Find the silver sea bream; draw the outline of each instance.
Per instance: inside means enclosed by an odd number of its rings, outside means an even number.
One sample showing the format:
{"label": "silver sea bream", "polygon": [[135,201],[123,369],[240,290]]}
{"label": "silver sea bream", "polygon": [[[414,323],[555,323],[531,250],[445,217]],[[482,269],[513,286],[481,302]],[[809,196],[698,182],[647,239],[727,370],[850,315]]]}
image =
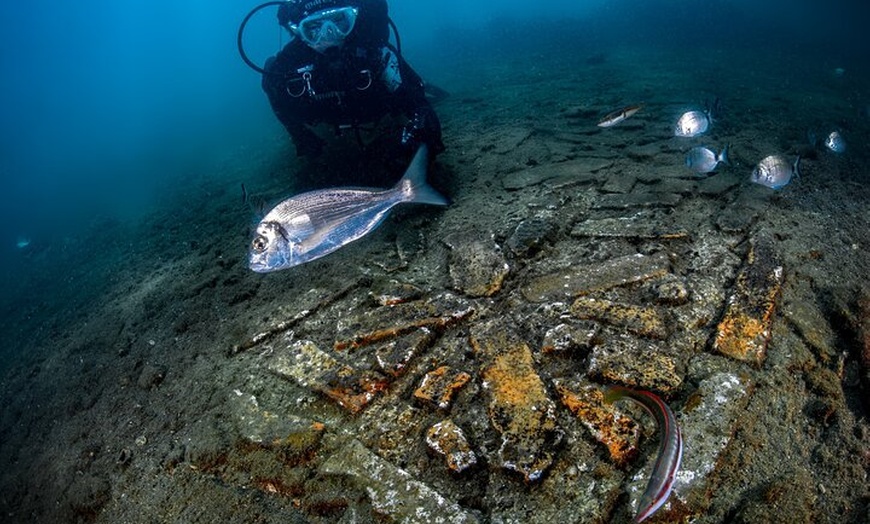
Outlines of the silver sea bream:
{"label": "silver sea bream", "polygon": [[249,266],[252,271],[264,273],[293,267],[322,257],[373,231],[396,205],[406,203],[448,205],[447,199],[438,193],[426,183],[427,150],[423,145],[417,152],[401,180],[393,188],[385,190],[348,188],[323,189],[299,194],[280,203],[265,215],[258,225],[249,249]]}
{"label": "silver sea bream", "polygon": [[780,189],[788,185],[793,178],[799,178],[800,174],[799,170],[800,156],[797,157],[795,161],[791,163],[784,157],[780,155],[771,155],[763,159],[754,169],[751,175],[750,180],[755,183],[774,189]]}
{"label": "silver sea bream", "polygon": [[705,133],[709,128],[711,122],[709,112],[705,112],[694,110],[683,113],[678,120],[674,128],[674,136],[688,138],[698,136]]}
{"label": "silver sea bream", "polygon": [[706,174],[715,170],[720,163],[728,164],[728,158],[727,154],[728,150],[727,146],[718,154],[709,148],[701,146],[692,148],[688,151],[685,162],[687,166],[698,175]]}

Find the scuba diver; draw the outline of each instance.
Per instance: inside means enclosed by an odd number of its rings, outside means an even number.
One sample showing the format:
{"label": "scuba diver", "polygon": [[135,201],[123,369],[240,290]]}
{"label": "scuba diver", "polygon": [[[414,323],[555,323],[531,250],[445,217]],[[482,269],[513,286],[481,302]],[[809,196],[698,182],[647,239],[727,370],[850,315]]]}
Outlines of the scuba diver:
{"label": "scuba diver", "polygon": [[288,0],[280,3],[277,16],[279,24],[291,35],[292,40],[275,56],[268,59],[262,71],[262,87],[267,95],[274,113],[289,133],[296,149],[297,156],[315,158],[322,153],[325,141],[309,128],[322,122],[334,126],[337,135],[346,129],[354,129],[359,140],[359,125],[377,122],[386,115],[403,116],[408,120],[391,138],[411,155],[421,145],[426,144],[431,158],[443,151],[440,121],[426,97],[422,80],[389,41],[390,22],[386,0]]}

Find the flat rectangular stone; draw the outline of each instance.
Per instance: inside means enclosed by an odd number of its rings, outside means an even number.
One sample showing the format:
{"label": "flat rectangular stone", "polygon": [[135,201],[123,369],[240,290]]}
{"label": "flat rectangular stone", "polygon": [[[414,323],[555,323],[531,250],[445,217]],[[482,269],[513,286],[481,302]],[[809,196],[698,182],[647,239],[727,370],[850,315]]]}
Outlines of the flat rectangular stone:
{"label": "flat rectangular stone", "polygon": [[597,176],[593,174],[614,164],[612,160],[591,158],[555,164],[543,165],[508,174],[502,177],[502,186],[508,190],[517,190],[540,184],[548,180],[561,177],[572,177],[578,179],[584,179]]}
{"label": "flat rectangular stone", "polygon": [[491,424],[501,435],[502,443],[498,454],[502,467],[521,473],[527,482],[539,480],[553,462],[555,450],[563,435],[557,424],[554,402],[549,398],[545,385],[534,367],[531,349],[513,334],[508,325],[493,323],[472,330],[471,343],[483,363],[482,375],[484,388],[489,392],[489,415]]}
{"label": "flat rectangular stone", "polygon": [[759,238],[752,243],[745,262],[739,273],[723,319],[718,325],[714,345],[715,349],[726,356],[760,366],[764,359],[767,345],[771,332],[770,328],[783,280],[783,269],[769,239]]}
{"label": "flat rectangular stone", "polygon": [[609,337],[604,343],[595,347],[590,355],[588,375],[606,383],[619,383],[638,389],[652,390],[666,394],[674,391],[681,386],[683,379],[681,367],[675,357],[664,352],[668,348],[665,343],[636,338],[628,335]]}
{"label": "flat rectangular stone", "polygon": [[534,278],[521,289],[522,295],[531,302],[562,301],[568,300],[577,296],[665,276],[669,271],[670,264],[666,253],[657,253],[652,255],[637,254],[627,255],[599,263],[573,266],[564,270]]}
{"label": "flat rectangular stone", "polygon": [[674,207],[680,202],[681,198],[680,194],[666,193],[644,193],[637,192],[626,194],[608,194],[602,195],[595,200],[592,205],[593,209],[627,209],[637,207]]}
{"label": "flat rectangular stone", "polygon": [[571,236],[578,237],[618,238],[668,240],[677,239],[683,239],[689,236],[687,231],[676,226],[662,227],[655,218],[647,214],[633,216],[592,220],[586,220],[575,225],[571,232]]}
{"label": "flat rectangular stone", "polygon": [[622,173],[612,172],[600,189],[606,193],[611,193],[626,194],[630,192],[637,182],[636,177],[629,173]]}
{"label": "flat rectangular stone", "polygon": [[594,320],[622,328],[641,336],[662,340],[668,339],[671,329],[667,316],[658,308],[619,303],[603,299],[580,297],[571,305],[571,314],[579,319],[588,320]]}
{"label": "flat rectangular stone", "polygon": [[429,524],[438,522],[449,524],[467,524],[479,522],[474,515],[466,511],[454,502],[448,500],[429,486],[412,478],[411,474],[376,455],[354,438],[323,462],[320,468],[321,473],[326,474],[351,476],[360,487],[364,488],[369,497],[374,510],[387,517],[393,522],[401,522],[411,524]]}
{"label": "flat rectangular stone", "polygon": [[275,347],[273,356],[267,364],[269,370],[282,377],[294,380],[302,386],[327,396],[352,413],[358,413],[372,401],[376,395],[386,390],[388,383],[386,377],[375,372],[356,369],[346,364],[341,363],[331,356],[321,350],[312,341],[296,341],[282,347]]}

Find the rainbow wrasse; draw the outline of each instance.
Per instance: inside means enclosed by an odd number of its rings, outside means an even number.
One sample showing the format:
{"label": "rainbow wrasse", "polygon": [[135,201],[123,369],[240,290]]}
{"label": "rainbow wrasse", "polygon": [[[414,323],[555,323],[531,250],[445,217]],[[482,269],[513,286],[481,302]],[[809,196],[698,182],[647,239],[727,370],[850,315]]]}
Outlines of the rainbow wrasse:
{"label": "rainbow wrasse", "polygon": [[649,413],[656,421],[660,440],[657,458],[649,481],[645,490],[640,499],[637,513],[635,517],[635,522],[640,523],[658,510],[667,500],[672,490],[675,477],[680,465],[682,454],[682,437],[673,412],[661,398],[651,392],[638,390],[616,385],[610,385],[604,387],[604,398],[607,403],[611,403],[624,399],[629,399],[637,403]]}

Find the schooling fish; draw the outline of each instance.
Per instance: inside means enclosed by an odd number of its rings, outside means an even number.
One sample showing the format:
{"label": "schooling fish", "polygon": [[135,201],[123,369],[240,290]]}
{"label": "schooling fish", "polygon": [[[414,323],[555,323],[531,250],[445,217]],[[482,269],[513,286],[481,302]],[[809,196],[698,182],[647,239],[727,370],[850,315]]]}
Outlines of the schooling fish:
{"label": "schooling fish", "polygon": [[780,155],[772,155],[763,159],[754,169],[750,178],[752,182],[760,184],[773,189],[780,189],[785,186],[794,178],[800,178],[799,170],[800,156],[797,157],[793,164],[788,162],[786,158]]}
{"label": "schooling fish", "polygon": [[642,104],[636,104],[613,111],[604,116],[596,126],[606,128],[611,127],[623,121],[637,113],[643,106]]}
{"label": "schooling fish", "polygon": [[421,145],[404,175],[394,187],[386,190],[343,188],[319,190],[303,193],[283,201],[266,214],[258,225],[249,249],[249,266],[253,271],[264,273],[292,267],[324,256],[367,234],[376,228],[395,205],[406,203],[448,205],[448,201],[426,183],[427,148]]}
{"label": "schooling fish", "polygon": [[705,133],[709,129],[711,121],[709,111],[705,112],[693,110],[681,115],[674,128],[674,135],[678,137],[684,137],[688,138],[698,136]]}
{"label": "schooling fish", "polygon": [[651,392],[636,390],[616,385],[609,385],[604,388],[604,400],[609,403],[624,399],[630,399],[638,404],[656,420],[660,440],[657,458],[649,481],[646,488],[639,501],[638,510],[633,522],[640,523],[658,510],[667,500],[672,490],[675,477],[679,469],[682,456],[682,437],[673,412],[663,400]]}
{"label": "schooling fish", "polygon": [[687,166],[699,175],[709,173],[715,170],[719,163],[728,163],[728,159],[727,155],[728,147],[726,146],[718,155],[713,151],[706,147],[699,146],[691,149],[687,154],[685,162]]}

